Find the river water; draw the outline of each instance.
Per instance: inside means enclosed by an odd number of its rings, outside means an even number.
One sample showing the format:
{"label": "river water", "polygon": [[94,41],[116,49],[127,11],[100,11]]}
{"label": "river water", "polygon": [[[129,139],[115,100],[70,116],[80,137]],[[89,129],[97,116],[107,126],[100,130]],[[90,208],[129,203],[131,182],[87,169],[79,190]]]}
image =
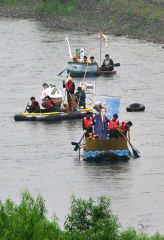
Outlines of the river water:
{"label": "river water", "polygon": [[[64,220],[64,216],[68,213],[72,194],[84,198],[93,197],[95,200],[98,196],[105,195],[110,197],[113,211],[118,217],[124,229],[130,226],[140,229],[142,224],[146,232],[151,234],[158,231],[164,235],[164,206],[163,202],[164,196],[164,98],[163,90],[164,72],[164,51],[160,45],[121,37],[109,36],[108,41],[108,47],[102,49],[102,56],[109,52],[115,62],[120,62],[121,66],[117,69],[117,74],[109,78],[99,77],[91,80],[96,82],[96,95],[120,96],[121,102],[119,120],[130,120],[134,123],[131,132],[131,142],[141,153],[141,159],[132,159],[128,162],[106,163],[93,164],[78,160],[77,153],[72,150],[71,141],[78,141],[82,135],[81,122],[76,120],[49,124],[41,122],[15,122],[13,118],[14,114],[23,111],[30,97],[34,96],[39,99],[42,89],[42,82],[54,83],[62,89],[62,78],[55,75],[65,69],[69,56],[67,47],[64,41],[65,35],[69,37],[71,46],[74,50],[78,47],[83,47],[99,61],[99,42],[96,34],[75,32],[48,28],[39,22],[17,19],[18,20],[0,18],[0,80],[1,85],[0,106],[0,199],[4,200],[9,197],[19,203],[21,191],[28,190],[35,196],[39,193],[45,198],[50,219],[55,211],[62,227]],[[126,106],[135,102],[145,104],[146,112],[132,113],[126,112]],[[76,87],[81,80],[75,79]]]}

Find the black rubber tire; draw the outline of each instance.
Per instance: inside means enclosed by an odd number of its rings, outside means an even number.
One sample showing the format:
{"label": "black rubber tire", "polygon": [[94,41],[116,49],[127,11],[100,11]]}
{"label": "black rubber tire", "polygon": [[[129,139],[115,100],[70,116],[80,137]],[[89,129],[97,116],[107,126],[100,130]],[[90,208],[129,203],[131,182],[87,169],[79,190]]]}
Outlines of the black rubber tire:
{"label": "black rubber tire", "polygon": [[145,106],[142,104],[136,103],[132,103],[134,104],[131,104],[127,107],[126,108],[127,112],[140,112],[145,110]]}

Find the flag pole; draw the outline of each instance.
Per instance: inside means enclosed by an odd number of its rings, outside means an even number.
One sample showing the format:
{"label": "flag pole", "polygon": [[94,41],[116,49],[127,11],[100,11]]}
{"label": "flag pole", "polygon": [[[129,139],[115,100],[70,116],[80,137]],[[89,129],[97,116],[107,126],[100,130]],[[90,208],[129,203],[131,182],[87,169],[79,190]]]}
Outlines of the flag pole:
{"label": "flag pole", "polygon": [[72,60],[72,54],[70,45],[67,35],[65,38],[66,43],[68,47],[70,57]]}
{"label": "flag pole", "polygon": [[101,66],[101,57],[102,45],[102,40],[100,36],[100,68]]}

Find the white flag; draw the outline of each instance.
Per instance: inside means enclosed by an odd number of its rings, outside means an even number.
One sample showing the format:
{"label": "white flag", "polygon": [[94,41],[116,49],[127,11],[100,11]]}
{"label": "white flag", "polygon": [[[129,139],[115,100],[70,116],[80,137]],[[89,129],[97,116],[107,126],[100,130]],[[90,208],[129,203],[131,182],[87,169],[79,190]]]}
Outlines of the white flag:
{"label": "white flag", "polygon": [[102,40],[105,41],[105,45],[107,48],[107,35],[104,33],[98,33],[98,37]]}

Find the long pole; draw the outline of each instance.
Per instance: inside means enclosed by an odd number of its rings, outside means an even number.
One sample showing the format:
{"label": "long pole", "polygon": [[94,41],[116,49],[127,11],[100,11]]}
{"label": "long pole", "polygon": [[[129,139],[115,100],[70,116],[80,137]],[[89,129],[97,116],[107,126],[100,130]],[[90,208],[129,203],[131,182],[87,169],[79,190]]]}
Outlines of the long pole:
{"label": "long pole", "polygon": [[101,52],[102,48],[101,50],[102,46],[102,40],[100,36],[100,68],[101,66]]}

